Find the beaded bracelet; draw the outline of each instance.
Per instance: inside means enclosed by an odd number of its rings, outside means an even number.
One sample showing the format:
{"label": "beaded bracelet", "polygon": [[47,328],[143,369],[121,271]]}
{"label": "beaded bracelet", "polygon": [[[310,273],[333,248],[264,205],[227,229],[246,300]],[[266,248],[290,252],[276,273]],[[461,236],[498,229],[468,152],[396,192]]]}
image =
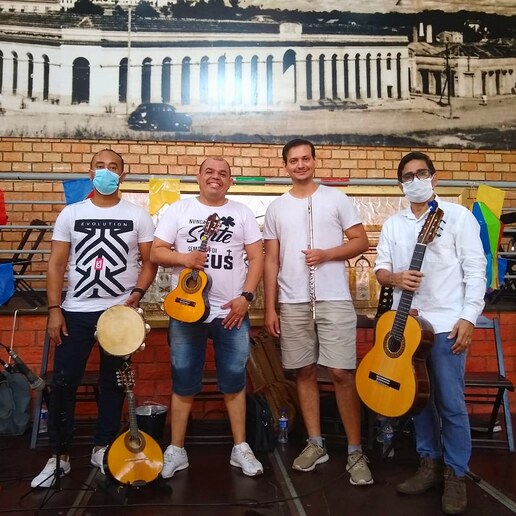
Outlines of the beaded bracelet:
{"label": "beaded bracelet", "polygon": [[51,310],[56,308],[60,308],[61,310],[61,306],[59,305],[50,305],[52,306],[48,306],[47,309],[47,310]]}

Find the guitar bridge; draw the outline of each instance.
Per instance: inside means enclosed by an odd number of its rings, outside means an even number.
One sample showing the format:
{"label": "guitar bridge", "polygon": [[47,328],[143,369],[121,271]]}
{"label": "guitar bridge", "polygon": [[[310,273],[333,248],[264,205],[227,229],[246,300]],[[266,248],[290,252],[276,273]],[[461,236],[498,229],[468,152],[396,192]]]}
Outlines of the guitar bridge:
{"label": "guitar bridge", "polygon": [[401,386],[399,382],[390,379],[384,376],[379,374],[372,371],[370,371],[368,377],[370,379],[376,382],[384,385],[391,388],[399,391]]}
{"label": "guitar bridge", "polygon": [[176,297],[175,300],[176,303],[186,306],[194,307],[196,306],[196,302],[194,301],[182,298]]}

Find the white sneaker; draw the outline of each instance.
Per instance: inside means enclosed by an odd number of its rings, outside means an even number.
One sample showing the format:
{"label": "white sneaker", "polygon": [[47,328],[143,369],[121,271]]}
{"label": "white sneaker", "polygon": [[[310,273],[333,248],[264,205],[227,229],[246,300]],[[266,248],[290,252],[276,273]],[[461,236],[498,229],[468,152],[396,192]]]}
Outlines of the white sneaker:
{"label": "white sneaker", "polygon": [[[48,488],[52,486],[55,482],[56,478],[55,474],[57,463],[56,458],[52,457],[47,462],[45,466],[41,472],[31,481],[31,487],[34,488],[38,487],[43,488]],[[66,475],[71,471],[71,467],[70,462],[62,459],[60,459],[59,467],[60,471],[60,478]]]}
{"label": "white sneaker", "polygon": [[231,466],[240,467],[245,475],[252,476],[263,474],[263,466],[255,457],[253,452],[250,447],[246,442],[243,442],[238,445],[234,445],[232,450],[230,462]]}
{"label": "white sneaker", "polygon": [[160,475],[164,478],[169,478],[173,476],[176,473],[174,472],[186,469],[189,465],[187,453],[184,448],[177,447],[173,445],[169,445],[166,449],[164,453],[164,464]]}
{"label": "white sneaker", "polygon": [[105,475],[104,468],[104,457],[107,447],[103,447],[95,451],[95,446],[92,451],[90,463],[95,467],[99,467],[103,475],[104,473]]}

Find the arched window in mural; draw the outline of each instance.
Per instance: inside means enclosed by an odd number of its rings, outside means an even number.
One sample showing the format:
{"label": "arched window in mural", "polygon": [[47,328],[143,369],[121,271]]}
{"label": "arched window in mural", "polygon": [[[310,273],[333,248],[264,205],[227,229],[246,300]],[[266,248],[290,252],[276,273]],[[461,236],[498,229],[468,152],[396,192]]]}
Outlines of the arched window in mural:
{"label": "arched window in mural", "polygon": [[171,69],[172,71],[171,62],[171,58],[168,57],[162,60],[161,81],[161,94],[162,102],[166,103],[170,103],[171,95]]}
{"label": "arched window in mural", "polygon": [[422,89],[422,93],[425,94],[429,94],[429,71],[425,69],[421,69],[420,72]]}
{"label": "arched window in mural", "polygon": [[382,98],[382,82],[381,61],[381,54],[379,53],[377,54],[376,63],[376,84],[377,96],[378,98]]}
{"label": "arched window in mural", "polygon": [[355,84],[356,96],[357,100],[362,98],[360,87],[361,89],[360,70],[360,54],[357,53],[355,56]]}
{"label": "arched window in mural", "polygon": [[4,52],[0,51],[0,95],[3,91],[3,63],[4,65],[3,57],[3,53]]}
{"label": "arched window in mural", "polygon": [[331,68],[332,81],[331,82],[331,90],[332,94],[331,95],[332,99],[337,99],[338,97],[338,87],[337,80],[338,68],[337,55],[333,53],[332,57]]}
{"label": "arched window in mural", "polygon": [[124,58],[120,60],[119,65],[118,91],[118,98],[119,102],[123,103],[127,103],[127,96],[128,74],[128,58]]}
{"label": "arched window in mural", "polygon": [[209,104],[209,58],[205,56],[200,60],[200,102],[203,104]]}
{"label": "arched window in mural", "polygon": [[16,96],[18,84],[18,57],[17,53],[13,51],[12,54],[13,69],[12,82],[12,94]]}
{"label": "arched window in mural", "polygon": [[401,63],[401,55],[399,52],[396,57],[396,70],[397,92],[397,98],[400,99],[402,98],[402,85],[401,76],[402,72]]}
{"label": "arched window in mural", "polygon": [[[283,58],[283,73],[282,84],[289,88],[289,93],[283,97],[295,103],[298,97],[298,92],[296,68],[296,54],[293,50],[289,49],[284,53]],[[278,79],[276,77],[276,82]],[[290,89],[293,88],[293,91]]]}
{"label": "arched window in mural", "polygon": [[443,94],[442,93],[442,76],[441,71],[438,70],[433,72],[433,76],[434,80],[435,88],[434,94],[439,95]]}
{"label": "arched window in mural", "polygon": [[258,56],[253,56],[251,60],[251,83],[250,87],[251,95],[251,105],[257,105],[258,101]]}
{"label": "arched window in mural", "polygon": [[237,56],[235,59],[235,68],[234,73],[235,71],[234,82],[234,101],[235,105],[242,105],[242,85],[243,81],[242,76],[242,66],[243,60],[242,56]]}
{"label": "arched window in mural", "polygon": [[82,57],[76,59],[73,61],[72,76],[72,104],[89,103],[90,89],[90,65],[88,60]]}
{"label": "arched window in mural", "polygon": [[372,94],[371,77],[371,55],[369,52],[366,56],[365,62],[366,82],[366,96],[367,98],[371,98]]}
{"label": "arched window in mural", "polygon": [[219,105],[225,105],[226,87],[226,58],[224,54],[223,56],[219,57],[217,65],[217,69],[218,101]]}
{"label": "arched window in mural", "polygon": [[387,70],[391,70],[392,68],[392,63],[391,54],[389,53],[387,54],[386,63],[386,68]]}
{"label": "arched window in mural", "polygon": [[50,69],[50,65],[49,58],[46,54],[42,56],[43,60],[43,100],[48,100],[49,96],[49,91]]}
{"label": "arched window in mural", "polygon": [[190,104],[190,68],[191,60],[189,57],[185,57],[182,62],[181,77],[181,104],[186,105]]}
{"label": "arched window in mural", "polygon": [[34,59],[32,54],[28,52],[27,57],[27,97],[29,98],[33,97],[34,74]]}
{"label": "arched window in mural", "polygon": [[344,96],[346,99],[350,97],[349,84],[349,55],[345,53],[344,58],[343,64],[344,70]]}
{"label": "arched window in mural", "polygon": [[313,62],[312,55],[308,54],[306,58],[306,83],[307,97],[308,101],[313,99],[312,78],[312,70]]}
{"label": "arched window in mural", "polygon": [[266,73],[267,95],[267,104],[270,105],[273,103],[273,57],[269,54],[266,61]]}
{"label": "arched window in mural", "polygon": [[147,57],[143,60],[142,64],[141,81],[141,102],[146,103],[151,101],[151,90],[152,68],[152,59]]}
{"label": "arched window in mural", "polygon": [[318,99],[324,99],[326,96],[325,92],[325,88],[327,83],[327,79],[325,76],[325,55],[321,54],[318,61],[319,83],[319,92]]}

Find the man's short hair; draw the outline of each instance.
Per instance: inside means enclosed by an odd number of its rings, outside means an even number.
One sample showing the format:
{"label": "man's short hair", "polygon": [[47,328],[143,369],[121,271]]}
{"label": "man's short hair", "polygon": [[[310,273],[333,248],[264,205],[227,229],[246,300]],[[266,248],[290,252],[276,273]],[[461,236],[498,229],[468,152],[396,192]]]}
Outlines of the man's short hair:
{"label": "man's short hair", "polygon": [[120,154],[112,149],[106,148],[95,153],[92,158],[90,162],[90,169],[92,169],[94,160],[97,155],[102,152],[108,151],[112,153],[118,157],[120,159],[121,163],[121,172],[125,171],[124,170],[124,160],[121,154]]}
{"label": "man's short hair", "polygon": [[230,177],[231,175],[231,167],[227,160],[221,156],[209,156],[211,157],[207,157],[200,165],[199,169],[199,173],[201,173],[204,165],[205,165],[206,161],[210,160],[210,159],[218,161],[222,161],[226,163],[228,167]]}
{"label": "man's short hair", "polygon": [[285,164],[287,163],[287,156],[289,151],[293,148],[298,146],[302,146],[306,145],[310,147],[312,156],[312,158],[315,158],[315,147],[311,141],[304,139],[293,139],[284,146],[282,150],[282,157]]}
{"label": "man's short hair", "polygon": [[432,161],[426,153],[416,151],[415,152],[411,152],[403,156],[399,163],[397,171],[397,178],[401,183],[401,179],[402,173],[404,168],[407,163],[413,160],[424,160],[429,170],[434,174],[436,170]]}

